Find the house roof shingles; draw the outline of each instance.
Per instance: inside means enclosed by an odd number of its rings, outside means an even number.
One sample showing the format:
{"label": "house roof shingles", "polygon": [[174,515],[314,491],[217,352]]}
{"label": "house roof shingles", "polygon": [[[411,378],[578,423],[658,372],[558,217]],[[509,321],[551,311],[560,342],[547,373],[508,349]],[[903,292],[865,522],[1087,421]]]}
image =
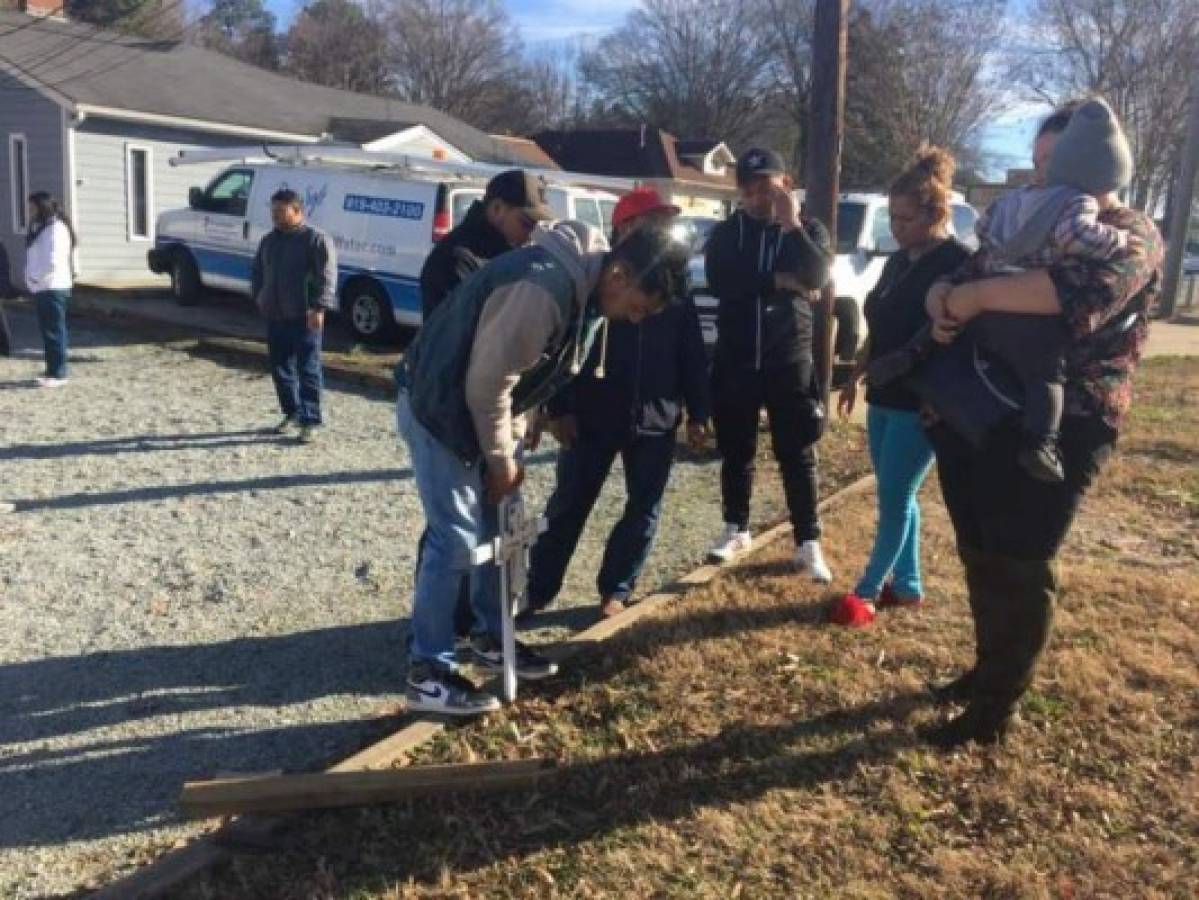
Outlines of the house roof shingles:
{"label": "house roof shingles", "polygon": [[[599,175],[649,179],[670,179],[718,188],[732,189],[736,186],[732,173],[721,176],[706,173],[681,161],[676,139],[667,132],[647,127],[643,129],[601,129],[570,131],[544,131],[533,137],[537,144],[564,169]],[[686,145],[706,144],[710,148],[718,145],[718,141],[687,141]]]}
{"label": "house roof shingles", "polygon": [[503,144],[526,164],[532,167],[551,169],[556,169],[560,168],[557,162],[550,156],[532,139],[508,135],[492,135],[493,138]]}
{"label": "house roof shingles", "polygon": [[18,75],[67,102],[315,137],[325,134],[351,139],[336,133],[338,121],[358,122],[363,128],[398,130],[416,124],[423,124],[475,160],[521,164],[521,157],[488,135],[441,111],[404,101],[334,89],[298,81],[183,42],[151,40],[99,30],[79,23],[37,18],[14,12],[0,12],[0,66],[6,63]]}
{"label": "house roof shingles", "polygon": [[676,147],[677,151],[680,156],[704,156],[720,145],[721,141],[710,139],[702,140],[676,140]]}

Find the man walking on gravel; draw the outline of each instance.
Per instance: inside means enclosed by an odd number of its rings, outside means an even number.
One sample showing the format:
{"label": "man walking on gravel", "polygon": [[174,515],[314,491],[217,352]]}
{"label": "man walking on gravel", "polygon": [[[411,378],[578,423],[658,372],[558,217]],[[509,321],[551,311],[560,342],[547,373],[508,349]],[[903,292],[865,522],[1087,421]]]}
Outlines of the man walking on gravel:
{"label": "man walking on gravel", "polygon": [[325,311],[334,307],[337,278],[336,252],[327,234],[305,222],[302,200],[294,190],[281,189],[271,197],[271,214],[274,227],[261,241],[252,265],[252,295],[267,321],[267,339],[272,375],[284,419],[273,429],[279,434],[298,433],[299,443],[312,443],[322,423],[321,408],[322,373],[321,348]]}
{"label": "man walking on gravel", "polygon": [[[644,229],[609,253],[603,236],[579,222],[564,222],[534,231],[532,244],[498,257],[452,293],[424,325],[397,368],[397,424],[408,450],[426,520],[426,538],[414,589],[407,696],[408,709],[464,716],[496,710],[500,702],[460,675],[454,643],[454,614],[460,580],[470,575],[475,623],[469,651],[472,662],[496,672],[504,666],[500,639],[502,610],[498,569],[488,565],[471,570],[471,551],[493,539],[497,530],[496,503],[518,490],[523,478],[518,449],[524,414],[540,407],[580,371],[603,317],[636,323],[666,307],[684,277],[685,255],[664,228]],[[519,678],[534,679],[554,675],[557,665],[518,641],[516,667]]]}
{"label": "man walking on gravel", "polygon": [[713,372],[713,414],[717,443],[722,459],[721,481],[724,528],[708,555],[715,561],[726,562],[750,547],[749,517],[760,411],[765,406],[797,546],[795,564],[818,582],[827,583],[832,577],[822,555],[819,540],[815,443],[823,432],[824,414],[814,373],[812,301],[828,280],[832,251],[827,230],[816,220],[801,220],[791,182],[779,153],[752,148],[737,161],[736,172],[742,206],[713,230],[706,249],[705,264],[708,282],[718,299],[718,333]]}

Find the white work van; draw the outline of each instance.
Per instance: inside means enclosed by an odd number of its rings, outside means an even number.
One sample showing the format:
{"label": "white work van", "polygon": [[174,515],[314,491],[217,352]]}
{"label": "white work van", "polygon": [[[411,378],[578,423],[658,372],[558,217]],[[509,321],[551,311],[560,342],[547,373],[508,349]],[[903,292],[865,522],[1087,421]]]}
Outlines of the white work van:
{"label": "white work van", "polygon": [[[392,336],[398,326],[417,327],[421,320],[420,271],[433,245],[463,219],[472,204],[483,196],[486,178],[505,167],[452,163],[403,157],[395,165],[389,155],[357,150],[311,150],[287,157],[257,158],[252,154],[219,173],[206,187],[191,188],[188,208],[165,212],[158,218],[155,245],[147,257],[152,272],[170,274],[172,295],[182,304],[196,303],[204,287],[250,294],[251,263],[261,238],[271,229],[270,198],[279,189],[289,188],[300,195],[308,222],[328,233],[338,253],[338,307],[359,339],[377,341]],[[547,203],[563,218],[573,217],[603,228],[605,203],[617,201],[615,195],[565,184],[547,185]],[[191,158],[205,162],[221,151],[200,151]]]}
{"label": "white work van", "polygon": [[[877,282],[887,257],[897,249],[891,230],[887,195],[882,193],[842,193],[838,202],[836,249],[831,276],[836,292],[835,313],[835,356],[842,361],[851,361],[864,336],[863,307],[866,296]],[[708,292],[703,256],[699,255],[690,260],[689,271],[695,301],[707,345],[715,344],[717,299]],[[979,214],[956,192],[951,201],[950,231],[972,249],[978,245],[974,227]],[[799,201],[803,201],[802,192],[797,192]]]}

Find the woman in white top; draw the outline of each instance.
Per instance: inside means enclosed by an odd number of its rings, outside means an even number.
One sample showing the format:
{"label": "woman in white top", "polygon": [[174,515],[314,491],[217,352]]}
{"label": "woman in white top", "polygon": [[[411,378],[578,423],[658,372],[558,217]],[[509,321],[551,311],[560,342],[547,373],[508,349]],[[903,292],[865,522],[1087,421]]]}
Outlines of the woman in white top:
{"label": "woman in white top", "polygon": [[26,238],[26,255],[25,278],[27,288],[34,297],[45,348],[46,371],[44,376],[37,380],[40,387],[57,387],[66,383],[68,342],[66,313],[73,282],[72,254],[77,241],[73,227],[61,210],[59,203],[46,192],[36,192],[29,197],[29,226]]}

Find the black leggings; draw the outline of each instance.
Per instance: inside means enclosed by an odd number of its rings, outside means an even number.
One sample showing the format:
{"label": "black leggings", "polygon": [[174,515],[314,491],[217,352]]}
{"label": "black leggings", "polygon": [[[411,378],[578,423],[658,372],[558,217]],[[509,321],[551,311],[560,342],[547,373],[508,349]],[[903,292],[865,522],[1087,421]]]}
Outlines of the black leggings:
{"label": "black leggings", "polygon": [[1056,556],[1070,528],[1085,493],[1113,451],[1118,433],[1097,417],[1067,416],[1063,419],[1059,446],[1066,478],[1061,484],[1045,483],[1030,476],[1017,461],[1021,438],[1018,429],[1011,424],[998,428],[977,451],[945,425],[936,425],[928,432],[935,451],[942,492],[959,544],[979,551],[1027,561],[1050,561]]}
{"label": "black leggings", "polygon": [[809,360],[791,366],[760,371],[717,364],[713,376],[713,416],[717,445],[722,458],[721,481],[724,521],[746,529],[749,521],[760,411],[765,407],[769,419],[773,449],[783,478],[785,495],[797,544],[819,538],[817,459],[814,445],[819,436],[818,424],[813,417],[811,386],[812,364]]}
{"label": "black leggings", "polygon": [[1050,638],[1058,581],[1055,558],[1071,526],[1083,496],[1114,449],[1117,433],[1096,417],[1067,417],[1063,420],[1059,444],[1065,473],[1064,483],[1044,483],[1033,478],[1015,461],[1022,437],[1015,422],[1005,425],[977,450],[942,424],[931,430],[943,495],[956,533],[959,554],[964,566],[976,640],[972,705],[1006,717],[1032,682],[1039,658]]}

